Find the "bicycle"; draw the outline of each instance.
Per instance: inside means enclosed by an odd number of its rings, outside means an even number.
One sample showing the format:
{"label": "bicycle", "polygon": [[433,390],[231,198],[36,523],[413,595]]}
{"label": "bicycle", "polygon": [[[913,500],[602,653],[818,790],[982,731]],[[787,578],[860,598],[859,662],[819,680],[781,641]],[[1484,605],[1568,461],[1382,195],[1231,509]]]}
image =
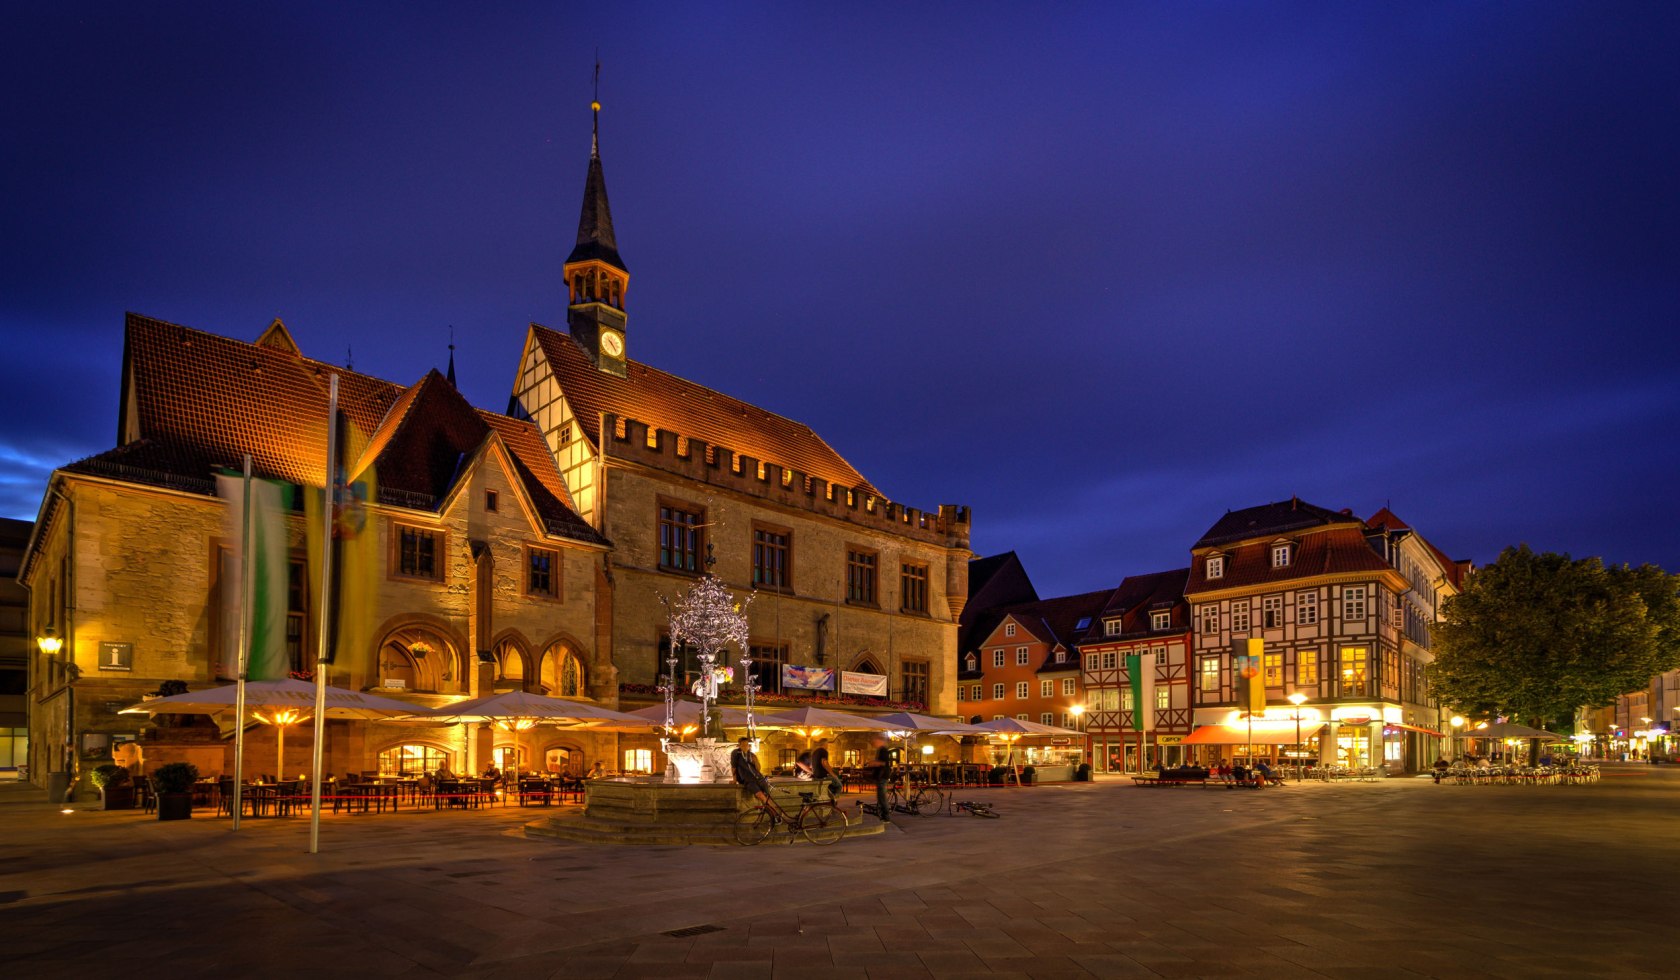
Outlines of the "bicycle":
{"label": "bicycle", "polygon": [[988,802],[968,801],[954,801],[952,805],[953,809],[966,811],[976,817],[992,819],[999,819],[1001,815],[993,810],[993,804]]}
{"label": "bicycle", "polygon": [[796,832],[812,844],[825,845],[836,843],[846,835],[850,826],[850,819],[846,813],[838,808],[832,799],[817,801],[815,792],[799,792],[801,804],[796,815],[790,818],[781,809],[770,804],[762,803],[739,814],[733,828],[735,840],[743,846],[752,846],[763,842],[779,826],[786,826],[787,842],[791,843]]}
{"label": "bicycle", "polygon": [[[930,783],[917,784],[914,789],[906,789],[904,776],[900,775],[889,787],[888,807],[890,811],[910,815],[934,815],[945,807],[946,793]],[[882,816],[878,805],[865,802],[860,805],[864,812],[878,817]]]}

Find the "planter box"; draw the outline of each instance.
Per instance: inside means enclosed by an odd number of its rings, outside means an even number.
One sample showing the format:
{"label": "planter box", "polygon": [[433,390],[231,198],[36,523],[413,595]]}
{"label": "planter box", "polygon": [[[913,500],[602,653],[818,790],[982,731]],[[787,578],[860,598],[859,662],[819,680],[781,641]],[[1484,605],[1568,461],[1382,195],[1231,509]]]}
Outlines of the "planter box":
{"label": "planter box", "polygon": [[102,790],[103,810],[129,810],[135,808],[135,787],[129,783],[109,786]]}
{"label": "planter box", "polygon": [[189,792],[182,794],[159,794],[157,801],[157,811],[159,821],[170,820],[189,819],[192,814],[192,796]]}

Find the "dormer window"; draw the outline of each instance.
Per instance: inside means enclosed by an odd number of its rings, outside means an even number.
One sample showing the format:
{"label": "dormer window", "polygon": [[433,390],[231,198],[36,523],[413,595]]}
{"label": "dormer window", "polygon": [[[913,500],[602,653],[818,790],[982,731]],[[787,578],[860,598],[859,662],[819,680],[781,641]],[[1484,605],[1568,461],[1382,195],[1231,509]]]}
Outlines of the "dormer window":
{"label": "dormer window", "polygon": [[1106,620],[1104,623],[1104,635],[1110,637],[1119,636],[1122,632],[1122,620],[1118,618]]}
{"label": "dormer window", "polygon": [[1156,611],[1151,613],[1151,628],[1156,631],[1165,630],[1170,627],[1170,623],[1171,615],[1170,611]]}
{"label": "dormer window", "polygon": [[1291,564],[1292,552],[1292,545],[1285,543],[1273,545],[1271,549],[1271,568],[1287,568]]}
{"label": "dormer window", "polygon": [[966,670],[972,672],[978,670],[978,657],[972,652],[965,657]]}
{"label": "dormer window", "polygon": [[1057,663],[1064,663],[1067,659],[1067,652],[1064,650],[1058,650],[1055,659]]}
{"label": "dormer window", "polygon": [[1206,561],[1206,577],[1209,579],[1217,579],[1223,577],[1225,569],[1225,556],[1211,556]]}

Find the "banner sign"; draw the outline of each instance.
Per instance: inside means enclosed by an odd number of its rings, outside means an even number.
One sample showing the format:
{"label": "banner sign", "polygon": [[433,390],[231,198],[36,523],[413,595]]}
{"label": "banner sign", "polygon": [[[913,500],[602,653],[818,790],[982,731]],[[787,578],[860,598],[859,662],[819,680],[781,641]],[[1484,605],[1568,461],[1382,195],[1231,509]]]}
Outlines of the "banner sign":
{"label": "banner sign", "polygon": [[849,693],[885,697],[888,692],[887,679],[885,675],[858,672],[842,671],[840,676],[842,693]]}
{"label": "banner sign", "polygon": [[1255,638],[1246,641],[1247,654],[1239,654],[1233,657],[1237,702],[1239,709],[1255,714],[1264,713],[1266,701],[1265,686],[1261,677],[1263,646],[1263,640]]}
{"label": "banner sign", "polygon": [[781,668],[781,681],[783,689],[833,690],[835,686],[835,671],[830,668],[804,667],[784,664]]}

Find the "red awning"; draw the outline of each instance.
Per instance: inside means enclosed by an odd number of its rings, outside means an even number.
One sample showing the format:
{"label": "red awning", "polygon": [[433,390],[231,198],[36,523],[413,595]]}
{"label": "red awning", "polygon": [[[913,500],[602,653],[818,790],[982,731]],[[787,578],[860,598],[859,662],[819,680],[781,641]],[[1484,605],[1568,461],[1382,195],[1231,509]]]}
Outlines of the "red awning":
{"label": "red awning", "polygon": [[1255,723],[1252,727],[1252,734],[1247,724],[1231,725],[1209,725],[1198,728],[1185,738],[1182,745],[1236,745],[1245,744],[1296,745],[1298,732],[1299,741],[1303,742],[1318,734],[1323,727],[1323,723],[1304,723],[1298,729],[1293,721],[1284,723],[1269,721]]}
{"label": "red awning", "polygon": [[1390,730],[1406,731],[1439,738],[1447,737],[1444,733],[1431,729],[1400,723],[1384,723],[1385,734]]}

